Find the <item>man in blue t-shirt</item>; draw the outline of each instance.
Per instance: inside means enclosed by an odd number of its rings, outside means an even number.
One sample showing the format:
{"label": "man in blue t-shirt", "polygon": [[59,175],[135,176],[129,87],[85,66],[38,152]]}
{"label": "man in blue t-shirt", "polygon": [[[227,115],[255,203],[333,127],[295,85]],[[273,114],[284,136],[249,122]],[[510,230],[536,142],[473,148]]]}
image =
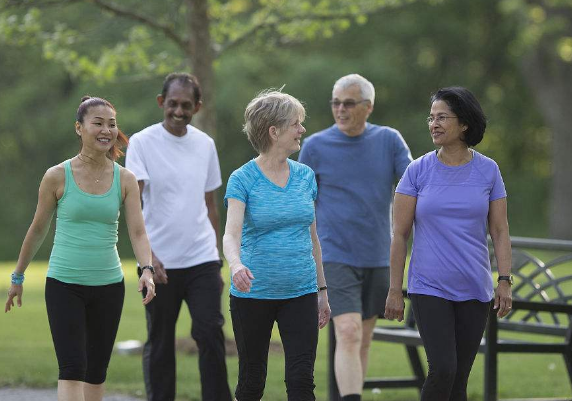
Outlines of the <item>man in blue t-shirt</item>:
{"label": "man in blue t-shirt", "polygon": [[322,246],[324,267],[337,343],[335,361],[336,378],[343,401],[360,400],[367,366],[368,353],[377,316],[383,316],[389,283],[390,209],[393,186],[399,179],[412,159],[408,146],[398,131],[393,128],[371,124],[366,121],[373,110],[375,94],[374,86],[367,80],[356,73],[340,78],[333,87],[331,106],[335,121],[334,125],[309,137],[305,140],[298,160],[311,167],[315,172],[318,185],[318,195],[316,206],[318,235]]}

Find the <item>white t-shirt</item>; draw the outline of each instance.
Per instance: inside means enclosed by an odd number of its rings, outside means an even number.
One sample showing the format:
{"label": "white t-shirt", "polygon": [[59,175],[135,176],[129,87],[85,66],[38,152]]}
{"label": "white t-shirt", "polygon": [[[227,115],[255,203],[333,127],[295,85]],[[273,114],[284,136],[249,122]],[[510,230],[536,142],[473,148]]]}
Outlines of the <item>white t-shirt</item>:
{"label": "white t-shirt", "polygon": [[138,181],[144,181],[143,200],[143,213],[147,233],[154,253],[167,269],[184,268],[220,259],[216,244],[216,235],[208,217],[208,212],[205,201],[205,193],[217,189],[222,183],[219,163],[214,141],[205,133],[188,124],[185,136],[178,137],[170,133],[158,122],[131,136],[126,157],[126,167],[134,173]]}

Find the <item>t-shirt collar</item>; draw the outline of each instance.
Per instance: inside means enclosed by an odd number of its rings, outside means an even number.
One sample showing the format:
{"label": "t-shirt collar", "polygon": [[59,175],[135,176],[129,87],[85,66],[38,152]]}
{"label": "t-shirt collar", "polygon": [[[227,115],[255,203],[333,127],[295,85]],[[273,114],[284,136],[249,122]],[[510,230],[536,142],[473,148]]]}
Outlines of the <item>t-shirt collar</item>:
{"label": "t-shirt collar", "polygon": [[337,135],[346,139],[346,140],[354,142],[362,140],[368,133],[371,127],[371,123],[367,122],[364,130],[360,135],[351,137],[347,135],[338,128],[337,124],[333,124],[332,128]]}
{"label": "t-shirt collar", "polygon": [[190,134],[192,133],[192,129],[190,125],[187,125],[187,131],[185,135],[181,136],[180,137],[172,134],[164,127],[162,122],[158,123],[161,134],[163,137],[169,140],[177,142],[185,141],[189,139],[191,135]]}

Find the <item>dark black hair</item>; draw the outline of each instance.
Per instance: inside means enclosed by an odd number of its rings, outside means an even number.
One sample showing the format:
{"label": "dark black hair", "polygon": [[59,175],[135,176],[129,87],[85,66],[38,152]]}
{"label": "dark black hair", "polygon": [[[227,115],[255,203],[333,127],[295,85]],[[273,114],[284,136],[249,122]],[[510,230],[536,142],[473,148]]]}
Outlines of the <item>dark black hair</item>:
{"label": "dark black hair", "polygon": [[[82,97],[76,113],[76,121],[82,124],[85,116],[90,108],[100,106],[108,107],[115,111],[116,110],[112,103],[103,98],[86,95]],[[116,142],[107,154],[107,157],[114,161],[125,154],[121,149],[128,145],[128,138],[122,131],[118,129],[118,136]],[[82,141],[79,135],[80,145],[80,150],[81,152]]]}
{"label": "dark black hair", "polygon": [[161,95],[164,99],[167,97],[168,91],[170,87],[173,82],[177,82],[184,86],[188,86],[192,89],[195,100],[195,105],[199,103],[202,97],[202,93],[200,85],[197,78],[193,75],[186,73],[182,73],[172,73],[167,76],[164,81]]}
{"label": "dark black hair", "polygon": [[115,111],[115,107],[107,100],[102,98],[97,97],[93,97],[86,95],[81,98],[80,104],[77,110],[76,115],[76,119],[79,123],[83,123],[83,120],[88,111],[91,107],[104,106],[108,107]]}
{"label": "dark black hair", "polygon": [[447,87],[440,89],[431,96],[431,105],[436,101],[444,101],[458,118],[460,124],[466,125],[467,129],[464,133],[463,141],[470,147],[477,145],[482,141],[487,123],[486,117],[476,97],[468,90],[462,87]]}

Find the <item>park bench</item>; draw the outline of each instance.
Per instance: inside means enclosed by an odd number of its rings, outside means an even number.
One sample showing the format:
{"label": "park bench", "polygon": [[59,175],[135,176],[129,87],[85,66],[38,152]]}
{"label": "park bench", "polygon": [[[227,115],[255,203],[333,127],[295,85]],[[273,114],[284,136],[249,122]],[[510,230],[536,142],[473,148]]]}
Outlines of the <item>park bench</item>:
{"label": "park bench", "polygon": [[[504,319],[497,319],[496,312],[491,311],[479,352],[484,353],[484,401],[498,401],[497,360],[500,353],[536,353],[559,354],[563,356],[570,383],[572,386],[572,241],[552,240],[512,237],[512,273],[514,277],[512,310]],[[405,346],[412,373],[410,377],[365,378],[364,388],[369,389],[377,388],[384,389],[413,387],[421,390],[426,376],[419,352],[422,342],[415,326],[415,322],[410,303],[407,301],[405,320],[397,326],[380,319],[381,324],[374,329],[373,341],[378,341],[401,344]],[[331,322],[329,337],[329,401],[336,401],[340,399],[333,367],[335,344],[333,322]],[[559,256],[549,261],[543,261],[531,253],[531,249],[549,255],[559,251]],[[496,271],[494,256],[491,251],[491,264]],[[526,336],[518,335],[513,333],[526,333]]]}

